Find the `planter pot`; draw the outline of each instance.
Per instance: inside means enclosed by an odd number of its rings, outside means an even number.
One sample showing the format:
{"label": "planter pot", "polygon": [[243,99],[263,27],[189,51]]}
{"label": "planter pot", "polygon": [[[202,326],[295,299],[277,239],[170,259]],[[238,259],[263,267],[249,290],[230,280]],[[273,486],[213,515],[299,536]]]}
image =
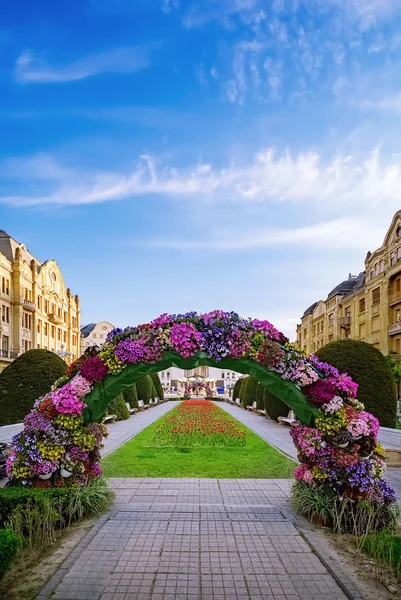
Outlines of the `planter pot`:
{"label": "planter pot", "polygon": [[70,460],[70,454],[67,452],[64,457],[67,462],[71,461]]}
{"label": "planter pot", "polygon": [[66,478],[71,476],[73,473],[63,468],[60,469],[60,474],[61,476]]}
{"label": "planter pot", "polygon": [[342,448],[342,449],[348,447],[349,443],[350,442],[348,442],[341,444],[337,444],[337,447]]}
{"label": "planter pot", "polygon": [[53,473],[49,473],[45,474],[41,474],[37,477],[39,477],[39,479],[43,480],[47,480],[51,478],[52,474]]}
{"label": "planter pot", "polygon": [[369,453],[368,455],[364,456],[361,457],[361,458],[366,460],[370,458],[372,456],[373,452]]}
{"label": "planter pot", "polygon": [[361,439],[362,437],[362,435],[355,437],[353,437],[353,441],[357,441]]}

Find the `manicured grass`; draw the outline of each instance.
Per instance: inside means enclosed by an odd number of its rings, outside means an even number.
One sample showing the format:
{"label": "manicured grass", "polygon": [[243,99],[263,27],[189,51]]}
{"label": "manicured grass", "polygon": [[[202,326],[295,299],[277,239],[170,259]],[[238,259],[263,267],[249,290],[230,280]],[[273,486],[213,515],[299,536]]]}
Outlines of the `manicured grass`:
{"label": "manicured grass", "polygon": [[262,439],[231,417],[242,429],[247,429],[246,447],[157,447],[153,445],[153,436],[155,429],[163,423],[167,414],[107,457],[102,462],[102,466],[105,477],[178,477],[223,478],[292,478],[295,467],[295,462],[285,456],[269,445]]}

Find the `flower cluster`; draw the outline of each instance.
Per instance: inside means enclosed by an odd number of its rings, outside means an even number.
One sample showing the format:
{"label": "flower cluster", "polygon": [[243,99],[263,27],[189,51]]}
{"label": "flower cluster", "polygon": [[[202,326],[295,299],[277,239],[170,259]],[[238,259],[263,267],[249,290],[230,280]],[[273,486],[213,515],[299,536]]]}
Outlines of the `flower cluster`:
{"label": "flower cluster", "polygon": [[[366,412],[357,398],[358,386],[347,373],[342,374],[336,369],[291,343],[268,321],[245,319],[235,313],[216,310],[205,314],[190,313],[174,315],[164,314],[149,323],[112,331],[101,348],[91,347],[67,370],[67,379],[59,380],[47,396],[38,400],[24,422],[24,431],[13,439],[12,450],[7,462],[7,470],[11,482],[25,482],[30,485],[42,485],[48,476],[57,487],[68,481],[76,485],[83,485],[100,474],[100,450],[105,428],[98,423],[86,424],[84,419],[85,401],[90,404],[90,392],[92,387],[121,372],[130,364],[155,363],[163,358],[166,352],[177,353],[186,359],[202,353],[216,361],[228,358],[253,360],[296,386],[303,393],[305,404],[315,416],[313,426],[300,425],[291,431],[301,465],[296,469],[295,477],[307,485],[317,484],[327,486],[341,497],[345,496],[357,501],[366,499],[379,505],[394,502],[394,494],[381,478],[384,470],[383,450],[377,442],[379,423],[374,416]],[[193,435],[197,438],[210,435],[205,424],[190,432],[184,418],[187,410],[199,412],[208,423],[206,413],[195,405],[185,405],[177,432],[175,424],[167,435]],[[221,429],[212,434],[221,435],[227,426],[222,424]],[[242,444],[242,435],[234,434]],[[198,390],[200,385],[192,387],[190,391]]]}

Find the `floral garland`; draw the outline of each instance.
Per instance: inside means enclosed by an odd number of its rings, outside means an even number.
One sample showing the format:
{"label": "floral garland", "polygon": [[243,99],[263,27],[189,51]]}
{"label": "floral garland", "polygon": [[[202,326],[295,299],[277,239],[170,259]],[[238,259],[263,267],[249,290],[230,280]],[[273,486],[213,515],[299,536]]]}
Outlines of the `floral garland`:
{"label": "floral garland", "polygon": [[68,369],[67,377],[58,381],[51,392],[36,402],[34,408],[25,418],[23,432],[14,437],[11,454],[6,462],[10,484],[19,483],[34,486],[59,485],[85,485],[92,479],[102,475],[99,464],[102,439],[106,432],[103,425],[84,423],[85,397],[94,386],[109,376],[122,371],[128,364],[153,363],[161,359],[166,351],[175,351],[185,358],[203,352],[217,361],[227,357],[252,359],[290,381],[303,391],[307,401],[320,411],[313,428],[302,425],[292,428],[291,432],[301,465],[296,469],[295,478],[310,485],[325,484],[340,495],[356,500],[368,499],[379,505],[392,503],[395,499],[394,491],[380,478],[384,471],[383,450],[377,440],[379,424],[376,418],[365,411],[363,406],[357,399],[358,385],[346,374],[340,374],[337,369],[306,354],[292,343],[269,322],[242,318],[235,313],[216,310],[206,314],[162,315],[150,323],[124,329],[115,329],[109,333],[102,348],[90,348]]}

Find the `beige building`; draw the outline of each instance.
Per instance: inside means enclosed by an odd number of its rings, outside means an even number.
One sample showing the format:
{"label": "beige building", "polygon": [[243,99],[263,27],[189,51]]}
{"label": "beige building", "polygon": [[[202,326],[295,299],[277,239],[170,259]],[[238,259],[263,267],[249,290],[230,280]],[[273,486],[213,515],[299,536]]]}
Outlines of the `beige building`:
{"label": "beige building", "polygon": [[81,328],[80,350],[80,354],[83,354],[88,347],[93,346],[102,346],[104,343],[108,334],[115,328],[110,322],[102,321],[98,323],[91,323]]}
{"label": "beige building", "polygon": [[297,343],[304,349],[312,353],[331,341],[343,338],[359,339],[372,344],[386,354],[401,355],[401,211],[397,211],[381,247],[373,252],[368,252],[365,262],[365,270],[356,276],[351,275],[331,291],[325,299],[314,303],[305,311],[297,328]]}
{"label": "beige building", "polygon": [[0,371],[10,364],[17,356],[32,348],[41,348],[67,355],[67,361],[74,361],[79,356],[80,336],[80,313],[78,296],[73,296],[70,290],[66,288],[59,267],[53,259],[42,263],[29,252],[23,243],[19,243],[1,229],[0,231]]}

